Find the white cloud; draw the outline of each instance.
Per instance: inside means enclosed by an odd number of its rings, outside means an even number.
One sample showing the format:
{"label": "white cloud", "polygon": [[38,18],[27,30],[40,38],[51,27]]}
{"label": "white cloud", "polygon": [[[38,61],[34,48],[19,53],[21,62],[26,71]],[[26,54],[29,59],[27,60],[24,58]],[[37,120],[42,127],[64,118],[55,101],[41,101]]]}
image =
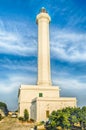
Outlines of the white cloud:
{"label": "white cloud", "polygon": [[[77,27],[81,28],[82,26],[85,27],[85,24],[86,18],[82,10],[83,9],[78,8],[80,9],[77,8],[75,9],[72,8],[70,12],[71,13],[67,15],[69,15],[68,23],[67,21],[67,27],[71,28],[76,27]],[[78,12],[77,10],[78,9]],[[76,13],[75,14],[75,12],[76,12]],[[83,29],[84,31],[84,28]]]}
{"label": "white cloud", "polygon": [[[71,62],[73,62],[86,61],[86,34],[84,33],[71,32],[66,30],[67,29],[61,30],[56,28],[52,28],[54,29],[51,29],[51,33],[50,37],[51,41],[51,56],[53,56],[57,58]],[[27,30],[28,25],[25,26],[26,23],[20,23],[21,27],[18,25],[20,24],[16,22],[15,30],[14,31],[10,30],[9,31],[5,29],[4,24],[6,23],[0,22],[1,26],[0,37],[0,52],[2,53],[6,53],[20,55],[28,56],[31,55],[37,55],[37,33],[36,31],[32,31],[33,29],[34,28],[30,29],[30,28]],[[24,27],[24,31],[20,29],[18,28]],[[12,25],[12,23],[8,24],[11,25]]]}
{"label": "white cloud", "polygon": [[0,83],[0,93],[1,93],[5,94],[3,93],[8,94],[9,93],[10,95],[13,91],[14,93],[16,89],[17,93],[14,94],[18,94],[18,91],[21,84],[28,84],[33,83],[33,79],[36,83],[36,80],[34,76],[32,77],[29,75],[23,75],[25,74],[19,75],[15,75],[17,74],[13,75],[9,74],[9,75],[8,79],[1,80]]}
{"label": "white cloud", "polygon": [[[23,62],[25,61],[23,60],[19,60],[21,61],[15,60],[11,60],[7,58],[3,58],[5,59],[0,59],[0,67],[4,69],[4,68],[9,71],[9,70],[14,71],[14,70],[18,72],[26,71],[27,72],[32,72],[37,73],[37,65],[34,60],[28,61]],[[30,62],[31,62],[31,63],[30,64]]]}
{"label": "white cloud", "polygon": [[58,30],[58,32],[55,28],[54,32],[52,29],[51,36],[51,51],[53,54],[53,56],[58,58],[72,62],[86,61],[86,43],[85,45],[86,41],[86,34],[82,33],[68,32],[64,30],[60,31],[62,30]]}
{"label": "white cloud", "polygon": [[54,83],[59,85],[59,87],[66,89],[73,89],[71,90],[78,89],[76,90],[81,89],[85,89],[86,87],[86,83],[84,82],[82,82],[76,78],[72,78],[68,77],[70,78],[58,78],[58,80],[54,79]]}
{"label": "white cloud", "polygon": [[[37,51],[36,50],[35,47],[30,46],[29,44],[30,44],[32,44],[30,43],[34,41],[29,41],[31,42],[28,44],[26,44],[24,43],[25,37],[23,40],[23,37],[22,39],[20,35],[16,36],[18,35],[12,33],[6,32],[4,33],[7,33],[3,36],[0,36],[0,52],[6,53],[10,54],[8,53],[12,54],[23,55],[35,54],[33,53]],[[27,42],[30,40],[26,41]]]}
{"label": "white cloud", "polygon": [[66,68],[65,71],[63,70],[59,72],[57,72],[53,70],[52,73],[52,80],[54,85],[58,85],[59,87],[63,89],[73,90],[77,89],[75,90],[86,89],[86,75],[82,74],[77,75],[73,73],[73,74],[70,73],[66,71]]}
{"label": "white cloud", "polygon": [[[8,24],[9,28],[9,30],[5,30],[7,29],[3,26],[6,24],[7,24],[6,22],[5,24],[2,20],[2,22],[0,22],[0,28],[1,26],[0,35],[0,52],[3,53],[13,54],[20,55],[26,55],[24,56],[28,55],[32,55],[31,54],[35,55],[37,49],[36,45],[36,41],[37,42],[35,37],[34,32],[32,33],[31,34],[32,30],[28,29],[28,32],[27,32],[27,26],[24,25],[27,23],[20,23],[20,26],[19,23],[16,22],[15,25],[16,23],[15,29],[12,30],[10,26],[12,26],[12,22],[9,23],[11,24]],[[25,30],[20,30],[22,29],[21,28],[23,29],[24,28],[24,29]],[[26,27],[25,29],[24,27]]]}

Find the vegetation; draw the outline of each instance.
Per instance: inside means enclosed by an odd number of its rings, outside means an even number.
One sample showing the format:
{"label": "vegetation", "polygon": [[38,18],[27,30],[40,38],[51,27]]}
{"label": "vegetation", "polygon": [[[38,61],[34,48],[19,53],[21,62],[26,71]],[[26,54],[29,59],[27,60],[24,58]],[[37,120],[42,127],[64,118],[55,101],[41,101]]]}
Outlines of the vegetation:
{"label": "vegetation", "polygon": [[1,102],[0,103],[0,108],[5,114],[6,116],[8,113],[7,105],[5,103]]}
{"label": "vegetation", "polygon": [[72,108],[68,107],[61,110],[53,111],[49,117],[49,119],[46,123],[45,126],[47,130],[52,130],[50,129],[55,130],[58,128],[56,127],[61,127],[62,129],[62,130],[66,129],[66,130],[70,129],[74,129],[76,126],[76,129],[80,129],[79,128],[82,130],[84,129],[85,130],[86,128],[86,106],[85,106],[81,108]]}
{"label": "vegetation", "polygon": [[27,121],[28,121],[29,118],[29,114],[27,109],[25,109],[24,112],[24,120]]}
{"label": "vegetation", "polygon": [[28,121],[29,119],[29,114],[27,109],[25,109],[24,112],[24,116],[23,117],[19,117],[18,119],[23,122],[24,121]]}
{"label": "vegetation", "polygon": [[5,103],[1,102],[0,103],[0,107],[4,107],[7,108],[7,105]]}

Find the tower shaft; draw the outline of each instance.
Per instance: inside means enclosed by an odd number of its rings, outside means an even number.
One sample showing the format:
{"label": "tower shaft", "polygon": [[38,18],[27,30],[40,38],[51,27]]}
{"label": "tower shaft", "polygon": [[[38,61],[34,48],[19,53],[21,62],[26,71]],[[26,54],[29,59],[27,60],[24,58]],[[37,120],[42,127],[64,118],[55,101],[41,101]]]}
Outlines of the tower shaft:
{"label": "tower shaft", "polygon": [[38,32],[38,85],[51,85],[51,81],[50,66],[50,51],[49,36],[49,27],[50,17],[46,12],[44,8],[42,11],[41,9],[41,13],[37,15]]}

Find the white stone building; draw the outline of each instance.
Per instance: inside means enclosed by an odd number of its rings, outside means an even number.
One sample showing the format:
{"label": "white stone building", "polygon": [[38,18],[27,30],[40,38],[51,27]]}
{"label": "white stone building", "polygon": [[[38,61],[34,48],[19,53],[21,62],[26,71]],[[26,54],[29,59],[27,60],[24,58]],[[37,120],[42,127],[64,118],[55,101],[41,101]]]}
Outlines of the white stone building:
{"label": "white stone building", "polygon": [[52,86],[51,76],[50,69],[50,52],[49,35],[49,24],[51,19],[50,17],[44,8],[42,8],[40,13],[37,15],[36,20],[36,21],[38,25],[38,80],[37,85],[21,85],[20,89],[19,90],[19,116],[23,116],[24,112],[24,109],[28,109],[29,114],[30,118],[35,120],[36,121],[46,121],[50,113],[54,110],[61,109],[65,107],[75,107],[76,105],[76,98],[69,98],[63,97],[65,98],[60,97],[59,87],[57,86]]}

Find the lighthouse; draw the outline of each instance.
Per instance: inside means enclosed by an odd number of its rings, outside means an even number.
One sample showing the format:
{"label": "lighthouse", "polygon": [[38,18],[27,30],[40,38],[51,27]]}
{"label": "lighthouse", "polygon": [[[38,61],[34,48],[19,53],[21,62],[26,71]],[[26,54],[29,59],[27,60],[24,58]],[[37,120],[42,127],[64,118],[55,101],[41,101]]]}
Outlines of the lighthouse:
{"label": "lighthouse", "polygon": [[51,20],[51,19],[45,8],[42,8],[40,12],[36,17],[36,22],[38,26],[38,74],[37,79],[38,77],[37,84],[35,85],[24,85],[22,84],[19,89],[18,98],[18,108],[19,116],[24,116],[24,110],[27,109],[29,114],[29,118],[34,120],[35,121],[46,121],[49,116],[50,115],[52,111],[60,109],[67,107],[74,107],[77,105],[76,102],[76,98],[72,97],[73,98],[64,97],[60,97],[60,93],[59,88],[58,86],[53,86],[51,81],[50,62],[50,52],[49,29],[49,24]]}

